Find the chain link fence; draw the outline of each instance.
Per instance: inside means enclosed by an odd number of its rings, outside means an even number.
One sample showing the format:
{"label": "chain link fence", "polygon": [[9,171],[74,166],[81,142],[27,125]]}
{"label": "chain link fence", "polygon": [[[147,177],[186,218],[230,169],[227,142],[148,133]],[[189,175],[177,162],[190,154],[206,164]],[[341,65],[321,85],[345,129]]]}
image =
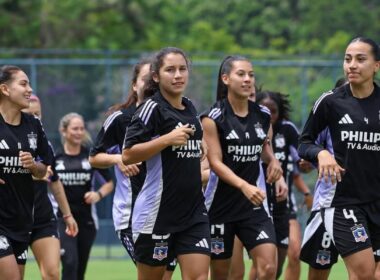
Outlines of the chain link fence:
{"label": "chain link fence", "polygon": [[[125,101],[129,89],[133,66],[139,58],[125,58],[102,57],[98,54],[97,58],[40,58],[0,58],[0,65],[11,64],[21,67],[29,76],[34,93],[38,95],[42,103],[43,123],[49,139],[55,147],[61,144],[58,129],[58,124],[61,117],[69,112],[77,112],[84,116],[87,128],[94,138],[106,117],[105,113],[110,106]],[[332,88],[336,80],[342,76],[342,61],[334,60],[318,60],[310,59],[278,60],[261,60],[253,61],[257,84],[266,90],[274,90],[289,94],[293,109],[292,119],[300,129],[306,119],[313,102],[321,93]],[[193,101],[199,112],[205,110],[214,102],[220,60],[192,60],[190,81],[186,95]],[[108,257],[118,257],[121,253],[113,253],[112,245],[119,245],[113,226],[111,213],[112,203],[112,196],[108,196],[97,207],[101,227],[98,233],[96,243],[104,248],[104,252],[100,252],[99,256]],[[315,174],[304,176],[310,187],[314,185]],[[303,225],[307,214],[305,208],[300,207],[300,220]],[[298,196],[298,201],[301,206],[303,197]]]}

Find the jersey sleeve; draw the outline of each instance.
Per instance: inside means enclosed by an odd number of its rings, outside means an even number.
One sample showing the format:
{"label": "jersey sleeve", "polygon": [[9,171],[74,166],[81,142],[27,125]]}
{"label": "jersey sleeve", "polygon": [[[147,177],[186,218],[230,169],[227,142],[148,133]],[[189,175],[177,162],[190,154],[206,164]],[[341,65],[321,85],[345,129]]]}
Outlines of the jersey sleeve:
{"label": "jersey sleeve", "polygon": [[100,184],[104,184],[112,180],[112,174],[110,170],[111,169],[100,169],[94,168],[94,171],[92,185],[94,185],[96,181],[97,182]]}
{"label": "jersey sleeve", "polygon": [[90,156],[94,156],[99,153],[110,153],[110,150],[116,146],[122,145],[123,140],[119,140],[118,134],[122,133],[124,137],[126,127],[121,132],[122,126],[121,128],[119,124],[122,113],[121,111],[117,111],[112,114],[107,118],[97,136],[94,144],[90,151]]}
{"label": "jersey sleeve", "polygon": [[45,133],[41,122],[38,118],[34,118],[38,133],[37,140],[37,145],[36,154],[43,164],[48,165],[52,165],[52,158],[50,154],[50,147]]}
{"label": "jersey sleeve", "polygon": [[132,118],[131,122],[127,127],[124,140],[123,149],[131,147],[136,144],[150,141],[154,137],[159,135],[159,129],[161,121],[161,115],[159,111],[159,106],[156,102],[151,99],[149,99],[139,107]]}
{"label": "jersey sleeve", "polygon": [[288,133],[289,149],[289,154],[292,156],[293,160],[295,163],[299,161],[300,159],[299,155],[297,150],[298,146],[299,133],[296,127],[293,123],[288,121],[287,124],[288,130],[287,128]]}
{"label": "jersey sleeve", "polygon": [[56,182],[59,178],[59,176],[57,172],[56,173],[55,164],[55,159],[54,150],[50,142],[49,143],[49,155],[51,159],[51,165],[52,174],[49,179],[50,179],[51,182]]}
{"label": "jersey sleeve", "polygon": [[333,92],[331,91],[322,95],[315,103],[312,109],[306,122],[300,137],[300,143],[298,148],[299,156],[303,158],[312,162],[316,162],[318,153],[324,149],[324,148],[316,143],[320,133],[327,127],[328,115],[327,117],[328,107],[328,102],[327,100]]}

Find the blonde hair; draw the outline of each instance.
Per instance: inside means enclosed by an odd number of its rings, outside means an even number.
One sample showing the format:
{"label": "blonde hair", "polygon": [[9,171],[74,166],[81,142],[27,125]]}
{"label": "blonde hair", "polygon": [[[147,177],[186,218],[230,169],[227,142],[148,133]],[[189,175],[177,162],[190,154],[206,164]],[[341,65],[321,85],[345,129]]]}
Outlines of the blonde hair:
{"label": "blonde hair", "polygon": [[[62,117],[60,120],[59,124],[59,128],[58,128],[61,135],[61,143],[64,144],[65,142],[65,140],[63,136],[63,132],[66,131],[72,119],[77,118],[81,119],[83,122],[84,124],[85,122],[83,116],[75,112],[70,112]],[[85,129],[82,145],[87,147],[92,145],[92,140],[90,135],[88,131]]]}

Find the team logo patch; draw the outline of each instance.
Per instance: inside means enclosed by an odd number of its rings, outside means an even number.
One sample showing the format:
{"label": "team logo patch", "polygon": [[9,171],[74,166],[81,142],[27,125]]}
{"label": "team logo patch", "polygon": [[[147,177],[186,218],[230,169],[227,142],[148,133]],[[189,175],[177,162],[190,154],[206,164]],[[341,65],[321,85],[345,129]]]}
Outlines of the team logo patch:
{"label": "team logo patch", "polygon": [[368,238],[368,236],[365,230],[365,229],[362,224],[358,224],[351,228],[351,230],[356,242],[365,242]]}
{"label": "team logo patch", "polygon": [[58,160],[56,161],[56,165],[55,169],[58,170],[65,170],[65,168],[64,161],[62,160]]}
{"label": "team logo patch", "polygon": [[224,243],[223,238],[212,238],[211,241],[211,253],[218,255],[224,252]]}
{"label": "team logo patch", "polygon": [[318,264],[322,265],[330,264],[331,260],[331,252],[327,250],[319,250],[317,255],[316,262]]}
{"label": "team logo patch", "polygon": [[0,235],[0,250],[7,250],[9,246],[9,245],[8,241],[6,237],[2,235]]}
{"label": "team logo patch", "polygon": [[276,134],[275,139],[275,146],[278,148],[283,148],[285,145],[285,139],[283,135],[281,134]]}
{"label": "team logo patch", "polygon": [[90,170],[91,168],[91,166],[88,160],[89,159],[83,159],[81,163],[83,169],[86,170]]}
{"label": "team logo patch", "polygon": [[266,135],[263,129],[261,124],[259,123],[257,123],[254,125],[256,133],[258,138],[263,139],[267,136]]}
{"label": "team logo patch", "polygon": [[168,254],[168,248],[167,243],[156,243],[156,246],[154,248],[153,255],[153,259],[157,259],[157,260],[161,261],[166,258],[167,258]]}
{"label": "team logo patch", "polygon": [[37,149],[37,134],[36,134],[32,132],[29,134],[27,134],[29,145],[30,149],[35,150]]}

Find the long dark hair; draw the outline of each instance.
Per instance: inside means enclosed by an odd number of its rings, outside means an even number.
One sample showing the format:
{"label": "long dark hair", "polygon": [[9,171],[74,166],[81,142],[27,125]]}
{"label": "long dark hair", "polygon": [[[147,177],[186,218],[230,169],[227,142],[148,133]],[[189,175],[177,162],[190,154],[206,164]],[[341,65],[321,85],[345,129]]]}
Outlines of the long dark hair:
{"label": "long dark hair", "polygon": [[226,97],[227,97],[228,92],[228,88],[224,83],[222,80],[222,75],[225,74],[230,74],[231,70],[232,70],[233,64],[236,61],[247,61],[251,63],[251,61],[245,57],[244,56],[236,55],[232,55],[225,58],[224,58],[220,66],[218,77],[217,87],[216,94],[216,100],[220,100]]}
{"label": "long dark hair", "polygon": [[159,84],[153,80],[153,74],[159,75],[158,74],[160,69],[163,65],[164,60],[167,55],[172,53],[177,54],[179,54],[183,56],[186,62],[188,69],[190,68],[190,61],[188,57],[184,51],[178,48],[174,47],[165,47],[159,51],[152,57],[150,65],[150,70],[151,70],[149,74],[146,78],[143,89],[144,100],[145,99],[155,95],[153,94],[159,90]]}
{"label": "long dark hair", "polygon": [[278,120],[289,120],[291,109],[289,98],[289,95],[280,93],[281,92],[267,91],[261,91],[256,94],[256,101],[259,105],[260,104],[262,100],[268,98],[272,100],[277,104],[279,112],[278,111],[279,115]]}
{"label": "long dark hair", "polygon": [[123,109],[125,109],[134,104],[136,104],[138,99],[137,92],[133,90],[133,85],[136,84],[139,75],[143,66],[151,63],[151,59],[149,58],[144,58],[134,65],[132,78],[130,82],[130,85],[126,101],[123,103],[119,103],[114,105],[108,109],[107,115],[109,115],[116,111]]}

